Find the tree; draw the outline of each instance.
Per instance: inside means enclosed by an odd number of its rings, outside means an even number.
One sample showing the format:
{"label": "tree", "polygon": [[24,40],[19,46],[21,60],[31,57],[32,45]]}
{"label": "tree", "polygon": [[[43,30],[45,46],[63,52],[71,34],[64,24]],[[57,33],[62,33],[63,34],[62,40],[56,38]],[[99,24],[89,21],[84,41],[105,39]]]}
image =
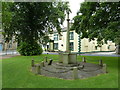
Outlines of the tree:
{"label": "tree", "polygon": [[[6,39],[10,37],[16,36],[15,37],[16,41],[19,43],[23,42],[27,42],[27,43],[32,45],[33,43],[41,41],[41,36],[42,38],[45,34],[45,32],[49,32],[51,30],[56,29],[60,34],[61,29],[61,25],[62,25],[65,18],[65,12],[68,8],[68,2],[14,2],[10,8],[10,13],[12,14],[12,18],[9,24],[10,24],[9,28],[7,29],[5,26],[4,29],[5,35],[4,35]],[[3,13],[3,18],[5,18],[4,14]],[[4,12],[4,9],[3,10]],[[3,23],[4,25],[4,22]]]}
{"label": "tree", "polygon": [[75,29],[77,33],[82,33],[82,38],[87,37],[85,38],[89,38],[89,40],[95,40],[93,39],[97,38],[98,44],[100,47],[104,42],[107,43],[107,40],[111,40],[111,41],[115,42],[118,47],[118,54],[120,54],[120,3],[118,2],[85,2],[81,4],[81,7],[78,13],[77,12],[77,16],[74,17],[74,23],[72,28],[74,28]]}
{"label": "tree", "polygon": [[[1,7],[2,7],[2,12],[1,12],[2,14],[1,14],[2,15],[2,21],[1,21],[2,23],[1,24],[2,24],[2,35],[3,35],[3,37],[6,37],[6,38],[3,44],[3,51],[5,49],[4,47],[5,47],[5,42],[8,43],[11,38],[11,36],[7,34],[10,33],[10,23],[11,23],[11,19],[12,19],[12,13],[10,12],[10,8],[12,6],[12,3],[11,2],[10,3],[7,3],[7,2],[2,2],[2,6]],[[4,32],[3,31],[4,30]],[[5,33],[7,33],[5,34]],[[7,35],[8,35],[8,36]],[[7,37],[6,36],[7,36]]]}
{"label": "tree", "polygon": [[12,5],[12,3],[2,2],[2,29],[6,30],[6,34],[8,30],[9,32],[8,28],[9,30],[11,20],[12,18],[12,13],[10,12],[10,8]]}
{"label": "tree", "polygon": [[42,43],[45,50],[46,51],[47,44],[50,40],[49,36],[45,35],[47,36],[43,36]]}

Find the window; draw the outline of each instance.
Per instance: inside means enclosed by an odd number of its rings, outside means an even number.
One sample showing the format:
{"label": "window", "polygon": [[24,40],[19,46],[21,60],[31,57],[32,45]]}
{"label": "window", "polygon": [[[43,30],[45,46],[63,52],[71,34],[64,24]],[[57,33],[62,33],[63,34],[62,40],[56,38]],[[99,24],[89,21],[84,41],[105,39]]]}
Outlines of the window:
{"label": "window", "polygon": [[95,46],[95,50],[97,50],[97,46]]}
{"label": "window", "polygon": [[57,41],[58,41],[58,34],[54,34],[54,40]]}
{"label": "window", "polygon": [[109,44],[108,49],[110,49],[110,45]]}
{"label": "window", "polygon": [[47,51],[49,49],[49,45],[47,45]]}
{"label": "window", "polygon": [[54,49],[57,50],[58,50],[58,43],[54,43]]}
{"label": "window", "polygon": [[72,32],[70,32],[70,40],[74,40],[74,33]]}
{"label": "window", "polygon": [[73,51],[74,51],[74,43],[72,42],[70,42],[70,50]]}
{"label": "window", "polygon": [[12,48],[12,42],[11,40],[9,44],[8,42],[8,48]]}

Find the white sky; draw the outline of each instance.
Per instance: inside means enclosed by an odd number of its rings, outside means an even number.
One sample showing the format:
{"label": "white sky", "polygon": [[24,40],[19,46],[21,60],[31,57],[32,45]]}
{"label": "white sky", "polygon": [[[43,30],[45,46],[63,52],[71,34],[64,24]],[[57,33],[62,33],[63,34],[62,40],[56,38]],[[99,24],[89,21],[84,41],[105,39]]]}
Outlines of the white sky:
{"label": "white sky", "polygon": [[[72,20],[73,17],[77,15],[76,14],[80,7],[80,3],[84,2],[84,0],[67,0],[65,1],[69,1],[70,8],[72,12],[72,14],[71,12],[69,16],[70,20]],[[63,26],[64,25],[65,28],[67,25],[67,23],[65,19]]]}

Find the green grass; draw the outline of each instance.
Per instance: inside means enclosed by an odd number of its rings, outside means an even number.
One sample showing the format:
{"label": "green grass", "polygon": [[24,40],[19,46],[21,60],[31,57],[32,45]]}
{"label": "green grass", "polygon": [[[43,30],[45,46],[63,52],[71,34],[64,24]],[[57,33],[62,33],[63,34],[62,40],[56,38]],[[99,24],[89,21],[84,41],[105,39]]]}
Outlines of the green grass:
{"label": "green grass", "polygon": [[[37,75],[34,74],[30,72],[31,60],[33,58],[38,62],[44,60],[42,59],[46,56],[55,60],[59,59],[58,58],[58,55],[42,55],[40,56],[18,56],[7,59],[0,60],[0,64],[2,60],[2,70],[3,68],[2,75],[2,84],[3,88],[118,88],[118,57],[108,57],[90,56],[85,56],[87,60],[87,62],[98,63],[98,60],[102,59],[104,63],[106,63],[108,67],[108,72],[110,72],[106,74],[102,74],[98,76],[85,79],[73,80],[66,80],[55,78],[48,77]],[[80,60],[83,58],[80,56],[79,55],[78,60]]]}

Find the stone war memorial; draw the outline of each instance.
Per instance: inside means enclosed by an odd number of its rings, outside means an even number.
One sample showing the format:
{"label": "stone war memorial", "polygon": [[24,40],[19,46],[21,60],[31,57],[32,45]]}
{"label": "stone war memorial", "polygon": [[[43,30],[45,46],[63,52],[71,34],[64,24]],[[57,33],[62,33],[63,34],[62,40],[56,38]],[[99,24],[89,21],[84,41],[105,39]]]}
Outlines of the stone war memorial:
{"label": "stone war memorial", "polygon": [[77,54],[73,53],[72,54],[69,48],[70,43],[69,36],[69,20],[70,22],[69,16],[69,12],[67,12],[67,34],[66,47],[66,51],[64,52],[59,53],[59,60],[57,61],[55,61],[51,59],[48,58],[50,57],[46,57],[45,56],[44,61],[37,63],[35,63],[35,60],[32,60],[31,65],[31,72],[35,74],[44,76],[51,77],[66,79],[80,79],[96,76],[100,74],[108,73],[107,72],[107,68],[106,64],[103,63],[101,59],[100,61],[99,59],[98,64],[89,63],[88,64],[86,59],[84,56],[81,63],[78,59],[77,61]]}

